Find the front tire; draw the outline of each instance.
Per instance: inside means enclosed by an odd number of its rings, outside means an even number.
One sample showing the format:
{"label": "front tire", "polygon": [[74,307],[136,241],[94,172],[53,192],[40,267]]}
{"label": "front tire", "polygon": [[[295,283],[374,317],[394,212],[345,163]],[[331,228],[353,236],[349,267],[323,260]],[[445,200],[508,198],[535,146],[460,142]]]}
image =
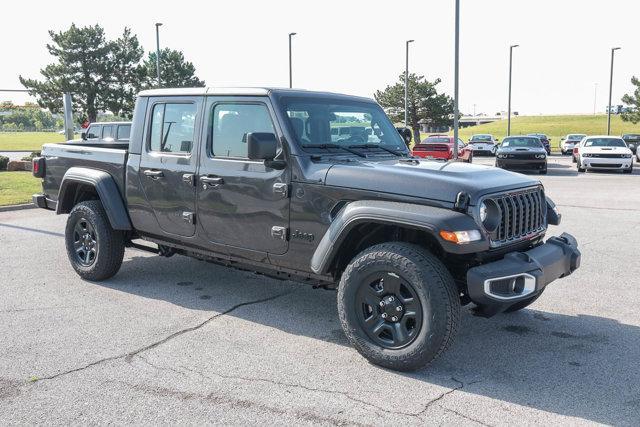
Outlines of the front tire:
{"label": "front tire", "polygon": [[72,266],[79,276],[86,280],[97,281],[105,280],[113,276],[118,272],[124,256],[125,242],[124,232],[112,229],[106,213],[100,201],[93,200],[80,203],[73,208],[68,217],[65,232],[65,240],[68,257]]}
{"label": "front tire", "polygon": [[451,275],[441,261],[421,247],[406,243],[396,242],[376,245],[367,249],[355,257],[343,273],[338,290],[338,311],[342,327],[346,336],[359,353],[372,363],[387,368],[402,371],[410,371],[426,366],[447,349],[453,340],[460,323],[460,302],[458,290]]}

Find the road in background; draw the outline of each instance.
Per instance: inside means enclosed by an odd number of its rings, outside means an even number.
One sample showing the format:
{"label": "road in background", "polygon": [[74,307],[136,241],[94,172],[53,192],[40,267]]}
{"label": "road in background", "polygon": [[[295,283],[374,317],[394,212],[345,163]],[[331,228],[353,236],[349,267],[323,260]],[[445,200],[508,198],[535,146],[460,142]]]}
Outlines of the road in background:
{"label": "road in background", "polygon": [[[0,263],[2,270],[0,381],[0,421],[4,424],[188,423],[333,424],[573,424],[636,425],[640,417],[640,310],[638,236],[640,221],[640,169],[629,175],[618,173],[578,173],[568,157],[553,156],[548,175],[539,177],[563,214],[562,226],[549,228],[549,236],[566,230],[577,236],[583,256],[579,271],[550,285],[531,309],[487,319],[474,317],[465,306],[460,333],[451,349],[430,367],[414,373],[393,372],[370,365],[349,345],[341,331],[335,306],[336,293],[238,271],[179,256],[166,259],[129,249],[119,275],[103,283],[91,283],[79,279],[67,262],[63,236],[66,217],[40,210],[0,213]],[[491,165],[492,157],[473,161]]]}

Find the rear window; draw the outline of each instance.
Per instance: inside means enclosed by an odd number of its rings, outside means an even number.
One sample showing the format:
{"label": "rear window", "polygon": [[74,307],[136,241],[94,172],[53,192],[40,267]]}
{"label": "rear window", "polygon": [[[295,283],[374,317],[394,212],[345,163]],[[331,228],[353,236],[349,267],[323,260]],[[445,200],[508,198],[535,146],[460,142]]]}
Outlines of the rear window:
{"label": "rear window", "polygon": [[573,135],[568,135],[567,138],[568,141],[579,141],[583,139],[587,135],[580,134],[577,134]]}
{"label": "rear window", "polygon": [[119,125],[117,129],[117,138],[115,138],[119,141],[128,141],[130,137],[130,135],[131,125]]}
{"label": "rear window", "polygon": [[449,143],[450,141],[451,140],[447,137],[430,137],[426,139],[425,139],[423,143]]}
{"label": "rear window", "polygon": [[636,141],[640,140],[640,134],[626,134],[621,137],[626,141]]}
{"label": "rear window", "polygon": [[475,135],[471,137],[471,142],[492,142],[492,138],[491,135]]}

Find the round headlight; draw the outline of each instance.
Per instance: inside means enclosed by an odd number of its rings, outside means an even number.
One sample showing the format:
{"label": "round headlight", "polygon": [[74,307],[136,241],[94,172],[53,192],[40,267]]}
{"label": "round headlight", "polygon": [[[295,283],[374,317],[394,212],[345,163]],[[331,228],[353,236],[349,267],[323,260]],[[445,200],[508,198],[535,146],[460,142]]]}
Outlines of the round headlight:
{"label": "round headlight", "polygon": [[482,202],[481,206],[480,207],[480,218],[483,223],[484,223],[487,217],[487,207],[485,202]]}
{"label": "round headlight", "polygon": [[500,210],[495,201],[491,199],[488,199],[483,201],[480,205],[479,210],[479,214],[480,220],[482,224],[486,231],[491,232],[495,231],[500,224],[501,218]]}

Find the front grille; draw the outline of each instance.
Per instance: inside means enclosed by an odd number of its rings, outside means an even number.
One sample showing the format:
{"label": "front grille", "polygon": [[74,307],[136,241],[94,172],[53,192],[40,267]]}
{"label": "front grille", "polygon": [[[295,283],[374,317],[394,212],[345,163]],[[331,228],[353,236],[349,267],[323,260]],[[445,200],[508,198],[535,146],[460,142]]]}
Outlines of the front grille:
{"label": "front grille", "polygon": [[617,154],[599,153],[595,153],[590,155],[590,157],[603,158],[623,158],[626,156],[623,154]]}
{"label": "front grille", "polygon": [[622,164],[618,164],[602,163],[589,163],[589,166],[597,168],[597,167],[608,168],[618,168],[622,167]]}
{"label": "front grille", "polygon": [[497,246],[516,241],[540,232],[546,230],[546,202],[543,190],[540,188],[535,188],[522,191],[500,195],[489,196],[497,205],[501,214],[501,221],[499,226],[492,236],[492,243]]}

